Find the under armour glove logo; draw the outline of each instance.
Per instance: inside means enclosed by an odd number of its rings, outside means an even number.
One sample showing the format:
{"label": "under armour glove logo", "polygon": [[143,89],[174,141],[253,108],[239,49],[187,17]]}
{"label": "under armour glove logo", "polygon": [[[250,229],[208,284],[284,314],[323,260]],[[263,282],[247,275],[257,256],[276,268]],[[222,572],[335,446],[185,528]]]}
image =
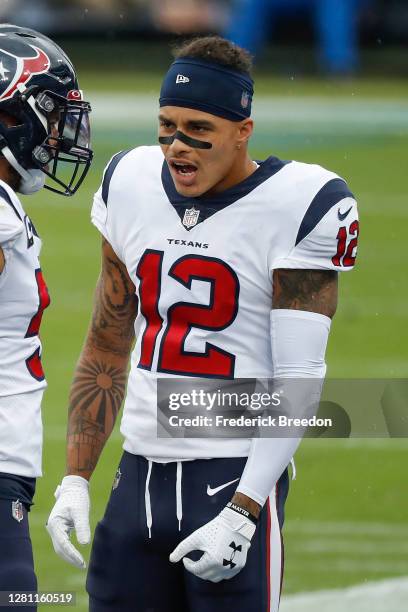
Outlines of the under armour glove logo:
{"label": "under armour glove logo", "polygon": [[[255,523],[242,513],[226,506],[213,520],[199,528],[179,543],[170,556],[170,561],[174,563],[183,559],[183,564],[187,571],[202,579],[211,581],[215,583],[232,578],[240,572],[245,565],[247,556],[256,527]],[[198,561],[194,561],[185,555],[197,550],[204,553]]]}
{"label": "under armour glove logo", "polygon": [[229,547],[233,549],[229,560],[223,559],[223,566],[230,566],[230,569],[232,569],[237,565],[233,561],[237,552],[242,552],[242,545],[236,545],[234,541],[229,544]]}

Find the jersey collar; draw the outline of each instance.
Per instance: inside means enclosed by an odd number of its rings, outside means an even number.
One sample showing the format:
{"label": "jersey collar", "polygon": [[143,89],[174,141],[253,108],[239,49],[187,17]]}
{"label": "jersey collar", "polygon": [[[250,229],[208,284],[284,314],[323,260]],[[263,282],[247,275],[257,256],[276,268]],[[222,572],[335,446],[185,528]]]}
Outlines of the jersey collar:
{"label": "jersey collar", "polygon": [[256,171],[241,182],[231,187],[220,193],[210,196],[186,197],[178,193],[176,189],[166,160],[163,163],[161,177],[164,190],[170,202],[177,212],[180,218],[183,219],[186,208],[194,208],[200,210],[200,217],[199,222],[205,221],[205,219],[247,195],[257,187],[282,169],[290,161],[285,161],[273,156],[271,156],[264,161],[258,162],[259,166]]}

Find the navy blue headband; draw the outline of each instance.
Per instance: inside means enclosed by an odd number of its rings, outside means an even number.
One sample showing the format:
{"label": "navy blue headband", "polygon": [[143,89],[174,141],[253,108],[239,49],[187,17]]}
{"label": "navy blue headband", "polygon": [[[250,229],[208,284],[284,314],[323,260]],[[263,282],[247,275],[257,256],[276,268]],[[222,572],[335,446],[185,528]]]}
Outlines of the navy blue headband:
{"label": "navy blue headband", "polygon": [[251,107],[253,92],[253,82],[250,76],[213,63],[198,59],[185,57],[175,60],[169,69],[164,79],[160,94],[160,107],[167,106],[176,106],[196,109],[233,121],[240,121],[251,116]]}

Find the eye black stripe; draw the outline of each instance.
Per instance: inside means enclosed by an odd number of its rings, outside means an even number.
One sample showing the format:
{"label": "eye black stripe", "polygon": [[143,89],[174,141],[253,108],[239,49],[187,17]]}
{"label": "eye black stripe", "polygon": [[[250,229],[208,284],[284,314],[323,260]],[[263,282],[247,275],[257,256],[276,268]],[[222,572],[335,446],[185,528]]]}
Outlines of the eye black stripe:
{"label": "eye black stripe", "polygon": [[165,137],[159,137],[159,143],[166,145],[170,145],[177,139],[191,147],[199,149],[208,149],[212,148],[212,144],[208,142],[192,138],[186,135],[182,131],[177,131],[173,136]]}

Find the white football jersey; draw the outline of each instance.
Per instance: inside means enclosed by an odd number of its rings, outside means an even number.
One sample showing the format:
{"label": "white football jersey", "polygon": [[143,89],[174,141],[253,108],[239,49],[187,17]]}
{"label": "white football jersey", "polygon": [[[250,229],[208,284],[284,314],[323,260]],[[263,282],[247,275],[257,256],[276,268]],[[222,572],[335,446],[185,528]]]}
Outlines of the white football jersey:
{"label": "white football jersey", "polygon": [[92,220],[125,265],[136,288],[140,308],[135,322],[136,341],[131,360],[131,366],[121,426],[125,450],[159,461],[217,457],[248,456],[249,440],[217,439],[165,439],[157,437],[157,411],[156,382],[158,376],[199,377],[223,379],[273,376],[270,334],[270,312],[272,305],[272,277],[275,268],[349,270],[354,266],[358,233],[357,204],[343,179],[317,165],[282,161],[274,157],[265,160],[252,175],[239,184],[213,197],[185,198],[177,192],[160,148],[156,146],[145,146],[115,155],[106,168],[102,184],[95,196],[92,211]]}
{"label": "white football jersey", "polygon": [[41,342],[39,336],[39,330],[43,311],[49,304],[50,300],[47,288],[42,275],[39,259],[41,242],[30,219],[25,213],[19,200],[11,188],[1,181],[0,186],[0,243],[5,259],[5,266],[0,279],[0,396],[19,394],[45,387],[46,383],[41,364]]}
{"label": "white football jersey", "polygon": [[42,393],[46,383],[41,363],[41,355],[42,349],[39,332],[43,311],[49,304],[50,300],[47,288],[42,275],[39,259],[41,242],[32,223],[14,192],[6,183],[0,180],[0,243],[5,259],[5,265],[0,277],[0,418],[3,442],[0,449],[0,471],[33,477],[41,474],[42,427],[40,409]]}

